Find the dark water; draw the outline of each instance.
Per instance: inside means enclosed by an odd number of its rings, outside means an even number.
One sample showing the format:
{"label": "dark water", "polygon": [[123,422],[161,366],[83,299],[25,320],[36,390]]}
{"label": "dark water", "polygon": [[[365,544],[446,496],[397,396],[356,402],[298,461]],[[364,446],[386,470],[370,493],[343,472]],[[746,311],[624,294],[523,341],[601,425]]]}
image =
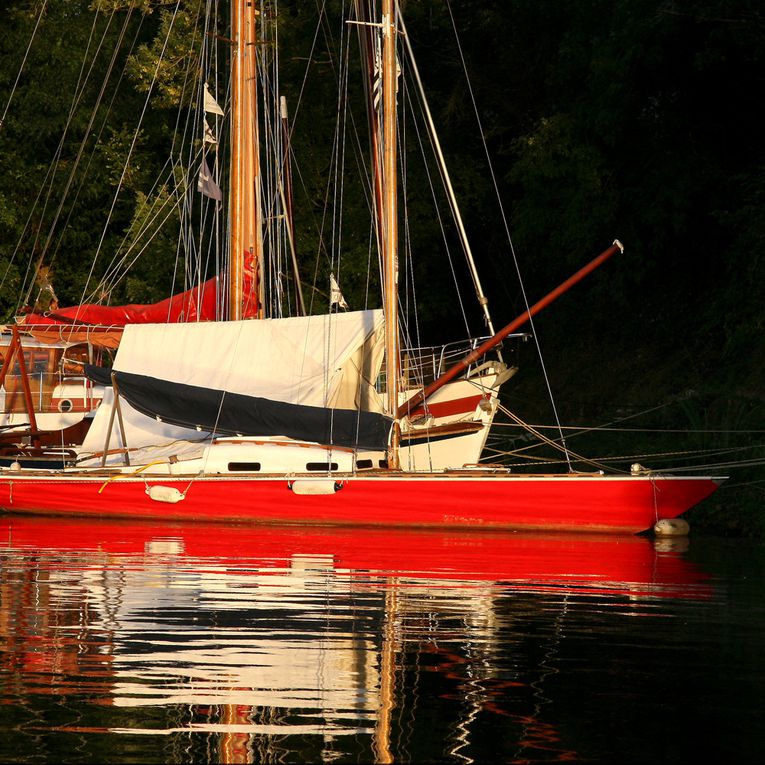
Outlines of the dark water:
{"label": "dark water", "polygon": [[761,543],[695,538],[661,542],[633,537],[434,533],[76,522],[0,515],[0,760],[8,762],[534,762],[538,761],[653,762],[765,761],[765,551]]}

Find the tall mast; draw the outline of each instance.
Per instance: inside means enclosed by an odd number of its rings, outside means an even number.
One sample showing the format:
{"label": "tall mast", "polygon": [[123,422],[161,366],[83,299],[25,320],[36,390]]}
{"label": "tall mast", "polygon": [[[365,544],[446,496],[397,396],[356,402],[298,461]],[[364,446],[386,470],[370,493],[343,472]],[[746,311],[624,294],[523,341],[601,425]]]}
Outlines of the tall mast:
{"label": "tall mast", "polygon": [[376,84],[381,73],[378,69],[381,65],[377,32],[373,28],[379,25],[372,24],[367,0],[353,0],[359,25],[359,39],[363,70],[366,75],[364,82],[370,135],[370,150],[372,170],[374,226],[378,248],[378,254],[382,252],[382,234],[381,230],[383,217],[383,176],[381,150],[380,123],[377,112],[383,104],[376,102]]}
{"label": "tall mast", "polygon": [[396,93],[397,81],[394,0],[384,0],[382,21],[383,43],[383,154],[384,188],[383,231],[384,235],[383,252],[386,379],[388,410],[394,418],[391,440],[388,456],[388,468],[394,470],[399,468],[400,425],[397,414],[399,405],[398,281],[397,232],[397,210]]}
{"label": "tall mast", "polygon": [[251,261],[247,266],[255,270],[254,299],[258,301],[257,314],[261,314],[263,302],[260,298],[262,246],[259,222],[259,175],[257,143],[256,62],[256,37],[254,0],[232,0],[231,26],[233,43],[232,60],[232,99],[230,217],[231,237],[229,259],[229,320],[242,319],[245,296],[243,290],[245,259]]}

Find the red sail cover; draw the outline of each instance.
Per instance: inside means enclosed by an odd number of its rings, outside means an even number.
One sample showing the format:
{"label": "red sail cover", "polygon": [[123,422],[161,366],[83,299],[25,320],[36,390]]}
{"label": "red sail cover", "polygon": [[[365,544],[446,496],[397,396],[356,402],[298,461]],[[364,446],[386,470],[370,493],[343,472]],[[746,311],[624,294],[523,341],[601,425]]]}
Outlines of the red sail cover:
{"label": "red sail cover", "polygon": [[201,321],[210,321],[220,318],[216,315],[218,278],[214,277],[203,284],[154,304],[131,304],[119,306],[106,306],[94,304],[86,304],[60,309],[44,314],[31,313],[25,316],[21,324],[27,326],[36,326],[68,324],[111,326],[124,326],[131,323],[171,323]]}
{"label": "red sail cover", "polygon": [[[225,300],[219,300],[219,277],[214,277],[200,285],[154,304],[132,304],[117,306],[107,306],[95,304],[84,304],[56,310],[45,314],[29,313],[19,321],[19,325],[43,333],[46,328],[67,326],[112,328],[123,327],[128,324],[197,322],[218,320],[225,317],[225,312],[218,308],[219,304],[225,305]],[[257,316],[258,306],[256,287],[257,282],[254,258],[248,254],[245,258],[244,269],[242,318],[252,318]]]}

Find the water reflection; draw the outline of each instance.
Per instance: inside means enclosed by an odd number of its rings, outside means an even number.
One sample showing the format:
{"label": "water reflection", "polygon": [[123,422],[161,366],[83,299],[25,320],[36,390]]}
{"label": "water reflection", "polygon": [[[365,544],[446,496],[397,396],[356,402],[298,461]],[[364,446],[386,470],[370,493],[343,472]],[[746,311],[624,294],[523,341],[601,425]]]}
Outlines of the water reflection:
{"label": "water reflection", "polygon": [[3,705],[13,713],[2,724],[8,748],[37,741],[52,752],[69,751],[69,760],[218,762],[443,761],[594,759],[601,750],[572,734],[559,684],[572,660],[562,649],[566,641],[576,642],[581,659],[603,661],[599,646],[605,635],[616,642],[630,634],[634,617],[645,617],[649,630],[675,612],[666,603],[703,603],[714,595],[708,576],[684,557],[685,540],[659,542],[633,537],[423,532],[380,530],[142,524],[21,518],[1,516],[0,638]]}

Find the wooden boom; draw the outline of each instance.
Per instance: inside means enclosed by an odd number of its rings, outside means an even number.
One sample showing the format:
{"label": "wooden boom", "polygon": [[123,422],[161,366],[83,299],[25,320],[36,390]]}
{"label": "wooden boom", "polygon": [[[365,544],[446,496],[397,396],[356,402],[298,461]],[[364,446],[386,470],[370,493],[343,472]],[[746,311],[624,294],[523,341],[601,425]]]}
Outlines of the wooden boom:
{"label": "wooden boom", "polygon": [[401,418],[417,407],[438,390],[486,354],[533,317],[606,261],[617,252],[623,252],[623,245],[616,239],[610,247],[507,325],[458,362],[443,374],[399,407],[396,414],[397,418]]}

